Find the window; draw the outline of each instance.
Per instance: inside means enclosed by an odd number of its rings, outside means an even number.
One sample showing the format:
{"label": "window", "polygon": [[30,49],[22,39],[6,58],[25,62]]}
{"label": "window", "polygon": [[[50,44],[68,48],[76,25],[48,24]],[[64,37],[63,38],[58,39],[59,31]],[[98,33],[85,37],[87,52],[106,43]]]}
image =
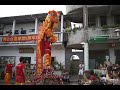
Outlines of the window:
{"label": "window", "polygon": [[26,30],[21,30],[21,34],[26,34]]}
{"label": "window", "polygon": [[29,32],[35,32],[35,29],[30,29]]}
{"label": "window", "polygon": [[6,31],[6,34],[9,34],[10,32],[11,31]]}
{"label": "window", "polygon": [[55,57],[51,57],[51,64],[53,68],[54,66]]}
{"label": "window", "polygon": [[107,17],[105,16],[100,16],[100,18],[101,26],[106,25],[107,25]]}
{"label": "window", "polygon": [[120,16],[118,15],[116,16],[114,16],[114,24],[120,24]]}
{"label": "window", "polygon": [[15,30],[14,34],[19,34],[19,30]]}
{"label": "window", "polygon": [[96,17],[94,16],[90,16],[92,17],[88,17],[88,25],[89,27],[97,25],[96,24]]}
{"label": "window", "polygon": [[59,21],[58,26],[55,30],[54,32],[60,32],[61,30],[61,23]]}

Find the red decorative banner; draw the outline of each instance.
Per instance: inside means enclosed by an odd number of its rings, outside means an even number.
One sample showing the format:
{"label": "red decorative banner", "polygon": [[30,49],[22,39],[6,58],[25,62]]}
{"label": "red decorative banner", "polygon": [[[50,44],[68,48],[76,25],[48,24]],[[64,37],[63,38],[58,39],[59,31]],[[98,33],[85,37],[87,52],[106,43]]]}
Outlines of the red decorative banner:
{"label": "red decorative banner", "polygon": [[19,35],[17,36],[3,36],[2,41],[3,42],[19,42],[32,41],[32,40],[35,41],[37,40],[37,35],[28,35],[22,36],[24,35]]}
{"label": "red decorative banner", "polygon": [[40,44],[38,40],[35,42],[37,43],[36,48],[36,75],[43,73],[42,72],[42,59],[41,55]]}
{"label": "red decorative banner", "polygon": [[41,74],[42,73],[43,65],[43,61],[42,52],[44,52],[40,49],[42,49],[42,43],[41,34],[42,30],[40,30],[44,27],[42,26],[38,27],[41,29],[38,29],[38,39],[36,41],[37,45],[36,46],[36,75]]}

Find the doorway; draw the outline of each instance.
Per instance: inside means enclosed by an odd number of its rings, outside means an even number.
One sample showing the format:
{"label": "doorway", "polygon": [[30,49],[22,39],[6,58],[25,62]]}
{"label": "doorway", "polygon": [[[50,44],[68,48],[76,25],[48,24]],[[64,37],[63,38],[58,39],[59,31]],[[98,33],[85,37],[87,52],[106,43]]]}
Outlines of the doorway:
{"label": "doorway", "polygon": [[51,63],[52,67],[56,67],[54,66],[55,58],[55,57],[51,57]]}
{"label": "doorway", "polygon": [[79,67],[80,59],[78,55],[72,55],[70,59],[70,74],[75,75],[77,75],[79,70]]}
{"label": "doorway", "polygon": [[26,64],[26,68],[29,69],[30,69],[31,63],[31,57],[23,57],[24,61],[25,59]]}
{"label": "doorway", "polygon": [[89,68],[91,69],[95,69],[95,59],[90,59],[89,62]]}

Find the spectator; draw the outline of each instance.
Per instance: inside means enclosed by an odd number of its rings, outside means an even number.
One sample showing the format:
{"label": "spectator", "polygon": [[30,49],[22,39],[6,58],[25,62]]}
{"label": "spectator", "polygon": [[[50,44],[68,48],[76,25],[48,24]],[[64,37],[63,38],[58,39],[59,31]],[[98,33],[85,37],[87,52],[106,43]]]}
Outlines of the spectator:
{"label": "spectator", "polygon": [[120,85],[120,71],[118,69],[118,81],[117,85]]}
{"label": "spectator", "polygon": [[106,77],[106,68],[104,66],[101,68],[102,74],[103,75],[101,76]]}
{"label": "spectator", "polygon": [[92,81],[96,80],[96,77],[93,70],[91,70],[90,73],[91,74],[90,79]]}
{"label": "spectator", "polygon": [[90,75],[90,71],[85,71],[84,74],[84,78],[85,79],[81,80],[81,85],[90,85],[91,84]]}
{"label": "spectator", "polygon": [[68,73],[65,69],[63,72],[63,81],[69,83],[70,82],[69,79],[69,71]]}
{"label": "spectator", "polygon": [[100,63],[100,69],[104,68],[103,67],[102,63],[101,65]]}
{"label": "spectator", "polygon": [[90,85],[107,85],[103,83],[103,82],[95,80],[96,81],[92,81]]}
{"label": "spectator", "polygon": [[79,79],[81,79],[82,78],[84,70],[84,63],[83,65],[82,60],[79,65],[79,73],[78,71]]}
{"label": "spectator", "polygon": [[10,29],[9,34],[10,35],[12,35],[12,31]]}
{"label": "spectator", "polygon": [[118,78],[119,73],[117,69],[116,69],[114,70],[113,71],[113,85],[117,85],[119,80],[119,76]]}

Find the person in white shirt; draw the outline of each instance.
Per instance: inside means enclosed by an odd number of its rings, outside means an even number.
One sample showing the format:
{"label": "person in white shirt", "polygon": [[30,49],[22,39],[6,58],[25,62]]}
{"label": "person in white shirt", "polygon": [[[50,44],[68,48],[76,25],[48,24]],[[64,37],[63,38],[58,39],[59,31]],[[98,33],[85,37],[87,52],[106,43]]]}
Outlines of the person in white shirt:
{"label": "person in white shirt", "polygon": [[102,72],[101,72],[104,77],[106,77],[106,68],[104,66],[101,68]]}
{"label": "person in white shirt", "polygon": [[107,60],[103,63],[108,67],[112,66],[112,63],[108,60]]}
{"label": "person in white shirt", "polygon": [[83,75],[84,69],[84,65],[81,61],[79,65],[79,71],[78,73],[80,80]]}

